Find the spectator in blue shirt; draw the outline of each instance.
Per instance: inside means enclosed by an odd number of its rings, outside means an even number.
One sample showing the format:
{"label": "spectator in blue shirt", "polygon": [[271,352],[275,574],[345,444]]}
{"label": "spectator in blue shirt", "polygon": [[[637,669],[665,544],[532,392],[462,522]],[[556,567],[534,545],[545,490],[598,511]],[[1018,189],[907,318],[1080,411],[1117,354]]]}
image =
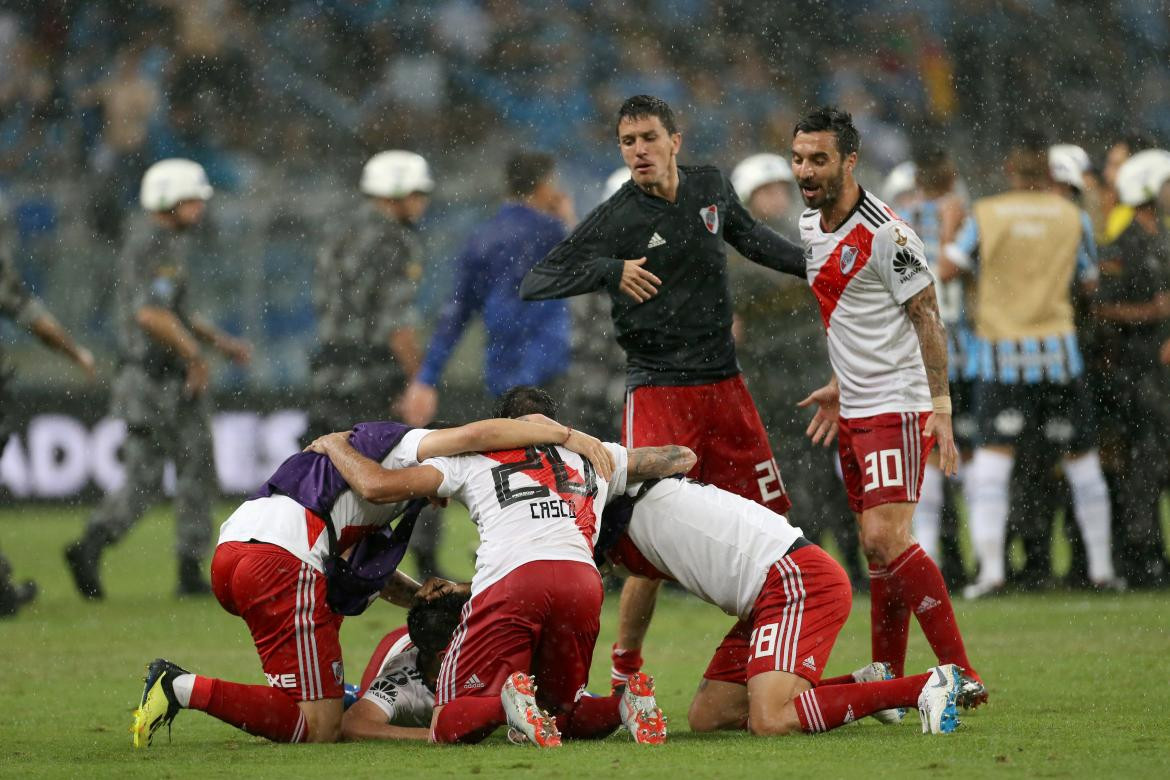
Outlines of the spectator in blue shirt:
{"label": "spectator in blue shirt", "polygon": [[402,407],[404,420],[413,425],[424,425],[434,418],[438,404],[437,385],[447,362],[472,315],[481,313],[487,333],[484,374],[487,391],[495,398],[514,385],[535,385],[556,391],[570,364],[570,318],[567,301],[524,302],[519,298],[519,284],[527,272],[566,236],[567,223],[572,220],[572,207],[566,194],[558,186],[554,158],[544,153],[517,153],[507,162],[506,181],[509,198],[493,217],[475,228],[457,261],[453,297],[443,308],[421,368],[407,390]]}

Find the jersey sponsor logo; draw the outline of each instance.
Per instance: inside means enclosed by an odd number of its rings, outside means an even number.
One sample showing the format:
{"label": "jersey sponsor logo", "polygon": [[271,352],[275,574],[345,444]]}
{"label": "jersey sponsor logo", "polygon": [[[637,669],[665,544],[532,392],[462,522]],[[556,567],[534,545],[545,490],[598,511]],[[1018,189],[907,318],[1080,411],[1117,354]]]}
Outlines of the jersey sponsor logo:
{"label": "jersey sponsor logo", "polygon": [[901,283],[905,283],[909,281],[920,273],[925,270],[925,266],[921,259],[916,256],[910,249],[902,249],[897,252],[893,261],[893,269],[899,275]]}
{"label": "jersey sponsor logo", "polygon": [[656,231],[650,239],[647,245],[648,250],[649,249],[655,248],[666,244],[665,239],[660,236]]}
{"label": "jersey sponsor logo", "polygon": [[848,274],[853,268],[856,262],[858,255],[858,248],[851,245],[844,245],[842,249],[839,261],[842,274]]}
{"label": "jersey sponsor logo", "polygon": [[700,210],[700,215],[707,230],[713,234],[717,234],[719,229],[719,215],[717,206],[713,204],[706,207]]}
{"label": "jersey sponsor logo", "polygon": [[809,656],[802,662],[802,666],[803,666],[813,671],[817,671],[817,668],[814,656]]}
{"label": "jersey sponsor logo", "polygon": [[274,674],[264,673],[270,687],[284,688],[289,689],[294,689],[298,687],[296,675],[291,673],[281,674]]}
{"label": "jersey sponsor logo", "polygon": [[928,595],[926,595],[915,609],[915,613],[920,615],[936,607],[940,606],[941,602]]}
{"label": "jersey sponsor logo", "polygon": [[481,681],[477,674],[474,673],[465,683],[463,687],[467,689],[480,689],[485,687],[485,683]]}

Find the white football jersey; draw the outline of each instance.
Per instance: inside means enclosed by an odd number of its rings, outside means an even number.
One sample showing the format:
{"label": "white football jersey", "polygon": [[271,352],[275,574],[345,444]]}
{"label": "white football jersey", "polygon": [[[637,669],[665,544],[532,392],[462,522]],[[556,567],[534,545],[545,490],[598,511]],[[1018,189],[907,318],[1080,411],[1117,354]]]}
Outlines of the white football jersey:
{"label": "white football jersey", "polygon": [[862,190],[857,206],[834,232],[823,232],[819,210],[806,210],[798,221],[805,252],[807,278],[817,300],[827,334],[831,363],[840,384],[841,416],[852,419],[888,413],[932,410],[931,398],[917,334],[902,304],[935,281],[926,263],[923,243],[912,229],[879,199]]}
{"label": "white football jersey", "polygon": [[[245,501],[221,526],[218,544],[233,541],[245,542],[254,540],[280,546],[324,574],[324,561],[328,556],[328,535],[322,520],[308,514],[306,508],[291,498],[279,494]],[[378,505],[366,501],[351,490],[345,490],[336,500],[330,513],[338,538],[338,545],[343,551],[355,543],[372,527],[380,527],[390,521],[404,509],[405,502]],[[413,429],[407,433],[381,462],[386,469],[398,469],[419,465],[417,458],[418,447],[424,437],[432,431],[426,429]]]}
{"label": "white football jersey", "polygon": [[593,564],[592,552],[599,531],[601,511],[610,498],[624,490],[628,457],[624,446],[606,443],[617,464],[611,483],[599,477],[588,460],[562,447],[542,446],[497,452],[428,459],[422,464],[436,467],[444,476],[438,495],[455,498],[466,505],[478,529],[480,539],[471,591],[474,596],[521,565],[540,560],[567,560]]}
{"label": "white football jersey", "polygon": [[791,526],[786,518],[755,502],[714,486],[682,479],[666,479],[653,486],[635,504],[629,526],[609,555],[614,562],[632,573],[652,577],[663,575],[675,580],[688,591],[734,616],[747,619],[752,610],[770,567],[781,558],[802,534],[801,529]]}
{"label": "white football jersey", "polygon": [[390,647],[383,658],[378,673],[363,694],[362,699],[373,703],[383,711],[389,725],[404,727],[430,727],[434,705],[434,694],[426,685],[422,674],[418,668],[418,650],[411,642],[408,634],[401,628],[402,634]]}

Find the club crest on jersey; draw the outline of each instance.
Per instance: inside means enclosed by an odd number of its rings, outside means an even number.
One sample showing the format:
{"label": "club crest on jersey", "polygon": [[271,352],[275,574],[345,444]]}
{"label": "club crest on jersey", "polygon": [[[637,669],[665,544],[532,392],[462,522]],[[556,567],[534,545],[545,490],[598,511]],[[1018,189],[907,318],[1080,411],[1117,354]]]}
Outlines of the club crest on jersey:
{"label": "club crest on jersey", "polygon": [[839,260],[841,273],[845,275],[849,274],[856,262],[859,251],[857,247],[850,245],[845,245],[842,249]]}
{"label": "club crest on jersey", "polygon": [[719,215],[717,206],[713,204],[700,210],[700,215],[707,230],[713,234],[718,234],[719,226]]}

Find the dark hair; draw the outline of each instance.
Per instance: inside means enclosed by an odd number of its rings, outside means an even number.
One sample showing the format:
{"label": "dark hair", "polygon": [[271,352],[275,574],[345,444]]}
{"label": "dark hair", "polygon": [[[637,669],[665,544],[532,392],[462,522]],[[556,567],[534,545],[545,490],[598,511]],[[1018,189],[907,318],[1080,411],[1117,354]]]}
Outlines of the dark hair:
{"label": "dark hair", "polygon": [[853,123],[851,114],[834,106],[821,106],[810,111],[798,121],[794,129],[793,137],[800,133],[831,132],[835,135],[838,150],[843,158],[858,151],[860,144],[859,134]]}
{"label": "dark hair", "polygon": [[550,177],[555,168],[555,160],[550,154],[536,152],[517,152],[510,157],[506,167],[505,180],[508,194],[515,197],[521,197],[529,195],[534,192],[539,185]]}
{"label": "dark hair", "polygon": [[657,117],[668,133],[672,135],[680,132],[671,108],[664,100],[650,95],[635,95],[625,100],[619,109],[615,127],[615,131],[620,130],[620,125],[623,120],[630,119],[634,120],[649,117]]}
{"label": "dark hair", "polygon": [[497,401],[494,411],[494,416],[500,418],[515,418],[530,414],[542,414],[555,420],[558,411],[557,403],[549,393],[537,386],[515,386],[506,391]]}
{"label": "dark hair", "polygon": [[411,642],[419,649],[420,653],[433,656],[439,654],[449,643],[452,635],[460,623],[462,610],[469,598],[467,594],[446,593],[431,601],[417,601],[409,610],[407,616],[407,627]]}
{"label": "dark hair", "polygon": [[1025,127],[1016,131],[1009,156],[1014,173],[1027,181],[1042,181],[1050,176],[1048,157],[1049,139],[1046,133],[1038,128]]}
{"label": "dark hair", "polygon": [[925,190],[934,191],[949,188],[955,177],[955,170],[952,158],[949,151],[945,146],[933,141],[924,141],[915,147],[912,156],[913,161],[916,171],[915,177],[917,185]]}

